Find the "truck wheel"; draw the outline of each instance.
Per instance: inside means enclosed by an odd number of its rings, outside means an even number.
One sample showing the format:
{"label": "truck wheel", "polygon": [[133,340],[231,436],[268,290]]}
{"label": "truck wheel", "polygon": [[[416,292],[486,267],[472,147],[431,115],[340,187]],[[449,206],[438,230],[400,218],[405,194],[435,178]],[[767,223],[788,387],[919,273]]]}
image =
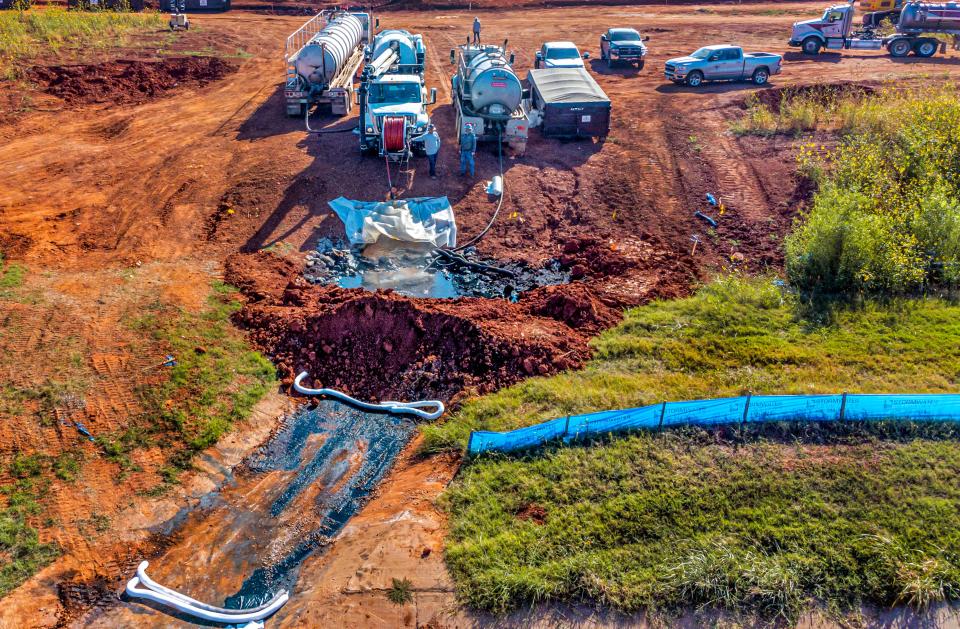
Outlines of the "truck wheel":
{"label": "truck wheel", "polygon": [[642,59],[638,62],[637,67],[638,71],[643,69],[645,64],[645,60]]}
{"label": "truck wheel", "polygon": [[696,70],[688,74],[686,81],[686,85],[693,87],[698,87],[702,84],[704,77],[702,72]]}
{"label": "truck wheel", "polygon": [[938,44],[935,40],[926,39],[920,41],[915,44],[914,49],[915,54],[920,57],[927,58],[932,57],[937,52]]}
{"label": "truck wheel", "polygon": [[910,41],[906,39],[896,39],[888,45],[888,51],[891,56],[899,58],[906,57],[911,51],[912,47]]}
{"label": "truck wheel", "polygon": [[765,68],[758,68],[754,73],[752,77],[752,82],[756,85],[760,86],[764,85],[768,82],[769,76],[769,71]]}
{"label": "truck wheel", "polygon": [[804,54],[811,55],[815,55],[819,54],[822,45],[820,40],[815,37],[809,37],[802,41],[802,50]]}

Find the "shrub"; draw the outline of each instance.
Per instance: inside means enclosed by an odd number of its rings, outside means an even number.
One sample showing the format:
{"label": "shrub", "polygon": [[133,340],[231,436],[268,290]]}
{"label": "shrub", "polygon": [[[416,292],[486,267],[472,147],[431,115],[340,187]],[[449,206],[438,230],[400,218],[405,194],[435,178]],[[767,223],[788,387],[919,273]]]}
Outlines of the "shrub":
{"label": "shrub", "polygon": [[801,290],[845,294],[855,293],[887,296],[914,292],[927,287],[953,287],[960,273],[960,97],[947,90],[932,96],[913,95],[912,100],[901,97],[885,103],[872,102],[848,113],[851,120],[863,113],[864,124],[845,122],[859,129],[834,150],[819,158],[810,149],[800,152],[800,166],[811,171],[817,161],[831,166],[828,174],[820,176],[822,182],[809,213],[800,218],[793,233],[786,240],[786,266],[789,279]]}

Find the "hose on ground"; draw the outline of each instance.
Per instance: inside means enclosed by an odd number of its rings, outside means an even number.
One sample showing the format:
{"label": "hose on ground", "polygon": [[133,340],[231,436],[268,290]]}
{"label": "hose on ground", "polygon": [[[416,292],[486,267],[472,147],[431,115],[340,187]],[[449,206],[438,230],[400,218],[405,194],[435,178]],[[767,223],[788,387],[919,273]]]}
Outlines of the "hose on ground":
{"label": "hose on ground", "polygon": [[212,622],[233,624],[263,620],[277,611],[288,601],[289,595],[285,590],[263,605],[249,609],[232,609],[220,608],[202,603],[180,593],[161,586],[150,579],[145,572],[148,562],[143,561],[138,568],[136,576],[129,580],[126,586],[126,592],[129,596],[155,602],[200,619]]}
{"label": "hose on ground", "polygon": [[484,263],[477,262],[469,260],[465,257],[451,250],[437,249],[434,253],[449,260],[455,265],[459,265],[469,267],[481,272],[490,272],[513,278],[517,277],[514,272],[507,269]]}
{"label": "hose on ground", "polygon": [[306,128],[309,133],[317,135],[345,133],[351,133],[358,129],[358,126],[345,129],[323,130],[315,130],[311,128],[309,123],[310,111],[309,105],[304,107],[305,114],[304,119]]}
{"label": "hose on ground", "polygon": [[503,184],[502,188],[495,211],[489,222],[480,233],[464,244],[453,248],[452,251],[460,251],[475,244],[481,240],[492,227],[497,218],[502,206],[504,198],[506,194],[506,184],[503,175],[502,146],[502,129],[498,134],[498,156],[500,177]]}
{"label": "hose on ground", "polygon": [[[440,400],[426,400],[414,402],[383,401],[378,403],[364,402],[356,399],[342,392],[332,389],[325,388],[317,389],[309,388],[303,385],[302,381],[308,377],[308,372],[304,371],[296,376],[293,384],[294,390],[304,395],[330,397],[335,398],[362,409],[377,412],[385,412],[393,414],[405,414],[414,415],[422,419],[431,420],[439,418],[445,411],[445,405]],[[434,412],[426,412],[423,408],[435,408]]]}

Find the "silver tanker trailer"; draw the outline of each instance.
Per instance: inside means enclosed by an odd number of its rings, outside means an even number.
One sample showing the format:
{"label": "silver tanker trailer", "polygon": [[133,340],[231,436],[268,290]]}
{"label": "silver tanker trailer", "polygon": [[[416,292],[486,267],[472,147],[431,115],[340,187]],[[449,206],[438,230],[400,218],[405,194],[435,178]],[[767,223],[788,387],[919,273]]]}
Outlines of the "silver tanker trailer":
{"label": "silver tanker trailer", "polygon": [[286,114],[292,116],[302,116],[314,105],[329,104],[333,114],[338,115],[349,113],[354,102],[353,80],[364,58],[364,50],[370,40],[372,25],[369,13],[325,10],[312,18],[287,38],[284,53],[286,72],[284,95],[286,100]]}
{"label": "silver tanker trailer", "polygon": [[459,139],[467,124],[472,124],[479,141],[485,142],[496,141],[505,141],[515,153],[521,154],[525,151],[529,127],[529,118],[523,104],[523,88],[520,80],[512,68],[513,57],[507,58],[505,41],[503,46],[465,44],[451,50],[450,61],[458,66],[456,72],[452,77],[452,102],[455,113]]}

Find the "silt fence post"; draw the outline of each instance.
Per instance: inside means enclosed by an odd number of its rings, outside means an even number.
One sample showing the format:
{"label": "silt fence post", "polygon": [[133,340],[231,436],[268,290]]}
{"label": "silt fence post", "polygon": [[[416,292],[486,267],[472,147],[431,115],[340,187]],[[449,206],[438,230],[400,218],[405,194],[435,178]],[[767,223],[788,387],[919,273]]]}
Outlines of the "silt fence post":
{"label": "silt fence post", "polygon": [[741,431],[743,431],[747,422],[748,415],[752,396],[752,391],[748,391],[746,397],[745,405],[741,423]]}

